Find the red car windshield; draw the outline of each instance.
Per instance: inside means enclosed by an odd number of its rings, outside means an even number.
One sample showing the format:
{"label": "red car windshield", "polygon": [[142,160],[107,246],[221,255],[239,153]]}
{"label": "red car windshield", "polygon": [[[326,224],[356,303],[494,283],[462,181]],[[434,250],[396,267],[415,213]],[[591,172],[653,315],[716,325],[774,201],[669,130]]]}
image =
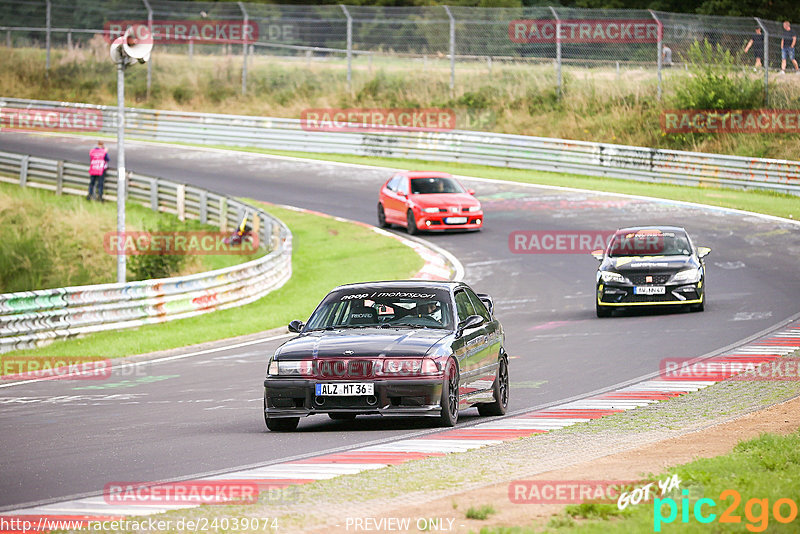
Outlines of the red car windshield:
{"label": "red car windshield", "polygon": [[442,177],[427,177],[425,178],[415,178],[410,180],[412,194],[463,193],[465,192],[458,182],[450,178]]}

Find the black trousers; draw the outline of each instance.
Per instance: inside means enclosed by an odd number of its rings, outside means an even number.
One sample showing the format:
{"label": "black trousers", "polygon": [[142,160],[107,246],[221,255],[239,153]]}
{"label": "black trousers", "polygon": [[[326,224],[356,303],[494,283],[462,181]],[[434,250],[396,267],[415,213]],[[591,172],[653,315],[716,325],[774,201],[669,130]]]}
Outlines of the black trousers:
{"label": "black trousers", "polygon": [[87,198],[92,198],[95,187],[97,188],[97,194],[96,198],[102,199],[103,195],[103,191],[105,175],[105,171],[100,175],[90,175],[90,181],[88,193]]}

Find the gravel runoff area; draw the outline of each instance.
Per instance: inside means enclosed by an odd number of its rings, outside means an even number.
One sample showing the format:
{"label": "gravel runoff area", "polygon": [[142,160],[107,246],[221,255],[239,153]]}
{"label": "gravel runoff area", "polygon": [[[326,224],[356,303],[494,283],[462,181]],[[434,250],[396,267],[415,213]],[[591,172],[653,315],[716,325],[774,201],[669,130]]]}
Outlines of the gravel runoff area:
{"label": "gravel runoff area", "polygon": [[[713,427],[728,428],[734,420],[753,414],[749,419],[757,421],[761,418],[755,412],[800,397],[800,381],[747,381],[734,379],[720,382],[699,391],[643,407],[553,431],[462,453],[427,459],[290,488],[248,507],[214,511],[210,516],[244,515],[252,517],[278,517],[282,530],[313,532],[354,532],[353,524],[347,525],[347,518],[413,517],[442,517],[455,519],[451,532],[477,531],[488,522],[465,520],[465,506],[459,506],[460,497],[481,496],[490,488],[506,493],[509,482],[586,464],[599,465],[596,460],[627,452],[632,456],[649,445],[689,435],[683,459],[678,462],[654,461],[639,474],[658,473],[668,466],[689,461],[695,456],[720,454],[726,451],[701,446],[703,433],[713,433]],[[529,516],[557,514],[562,505],[550,505]],[[572,469],[571,479],[558,476],[536,478],[562,480],[580,480],[584,471]],[[586,480],[614,479],[610,474],[595,473]],[[442,506],[431,506],[436,502],[448,502],[449,513],[442,515]],[[760,425],[757,432],[780,431],[784,429]],[[512,505],[505,496],[507,505],[521,510],[527,505]],[[779,421],[790,423],[780,411]]]}

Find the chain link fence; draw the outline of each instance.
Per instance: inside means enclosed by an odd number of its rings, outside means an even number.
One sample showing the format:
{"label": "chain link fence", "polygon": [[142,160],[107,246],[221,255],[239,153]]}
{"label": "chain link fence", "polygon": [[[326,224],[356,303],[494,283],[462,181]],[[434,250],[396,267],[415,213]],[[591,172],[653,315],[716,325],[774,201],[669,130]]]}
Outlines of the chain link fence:
{"label": "chain link fence", "polygon": [[[371,72],[375,69],[439,71],[448,76],[451,90],[456,90],[460,72],[484,72],[491,75],[496,67],[536,68],[560,90],[567,76],[619,80],[635,71],[637,79],[652,79],[660,94],[676,71],[686,69],[693,44],[706,42],[729,52],[744,75],[762,77],[768,103],[771,73],[780,72],[782,23],[754,18],[702,16],[645,10],[603,10],[555,7],[487,8],[452,6],[393,7],[385,6],[255,4],[243,2],[189,2],[166,0],[107,1],[101,4],[87,0],[0,0],[3,16],[0,41],[7,47],[38,47],[47,49],[45,68],[50,68],[50,49],[83,46],[96,36],[113,37],[127,24],[138,22],[153,28],[156,46],[153,62],[148,63],[148,90],[152,69],[158,69],[158,54],[242,56],[242,93],[248,92],[247,67],[256,58],[267,56],[284,61],[316,63],[346,70],[348,83],[356,72]],[[233,37],[218,28],[236,23],[252,27],[251,38]]]}

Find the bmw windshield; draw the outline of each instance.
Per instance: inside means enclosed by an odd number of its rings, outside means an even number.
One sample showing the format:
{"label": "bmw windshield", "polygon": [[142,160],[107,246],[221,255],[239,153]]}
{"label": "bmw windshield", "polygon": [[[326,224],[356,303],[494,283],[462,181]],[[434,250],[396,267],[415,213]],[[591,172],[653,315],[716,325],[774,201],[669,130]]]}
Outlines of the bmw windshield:
{"label": "bmw windshield", "polygon": [[360,288],[356,290],[340,290],[329,294],[309,319],[304,331],[315,330],[375,327],[408,328],[428,328],[453,329],[453,324],[449,293],[442,290],[405,288],[396,289],[376,288]]}

